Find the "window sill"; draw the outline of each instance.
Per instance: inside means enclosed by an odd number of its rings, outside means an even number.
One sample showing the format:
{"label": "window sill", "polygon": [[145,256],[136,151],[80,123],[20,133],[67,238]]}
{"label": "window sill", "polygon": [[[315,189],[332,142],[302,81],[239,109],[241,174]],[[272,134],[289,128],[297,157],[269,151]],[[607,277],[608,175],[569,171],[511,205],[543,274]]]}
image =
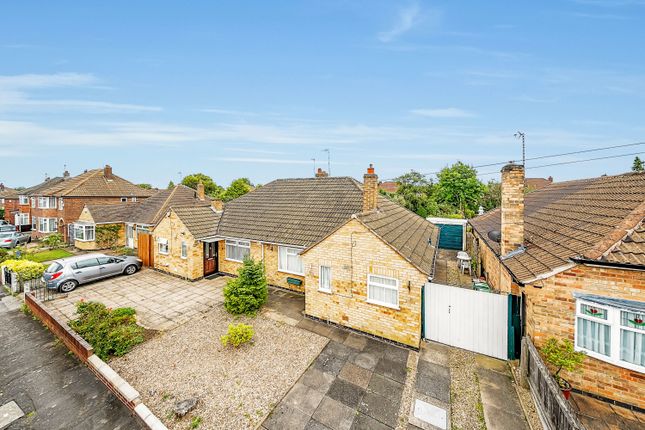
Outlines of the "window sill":
{"label": "window sill", "polygon": [[278,269],[278,273],[282,273],[292,275],[304,277],[305,276],[304,273],[291,272],[291,271],[284,270]]}
{"label": "window sill", "polygon": [[588,356],[597,360],[602,361],[615,366],[643,373],[645,373],[645,367],[619,360],[612,359],[612,358],[602,354],[579,347],[575,345],[575,350],[580,352],[584,352]]}
{"label": "window sill", "polygon": [[76,238],[73,240],[80,242],[93,242],[96,240],[92,239],[82,239]]}
{"label": "window sill", "polygon": [[398,305],[394,305],[376,301],[367,299],[369,300],[366,300],[367,303],[371,304],[388,308],[396,310],[400,310],[400,308]]}
{"label": "window sill", "polygon": [[225,258],[225,261],[233,262],[238,263],[243,263],[243,260],[234,260],[236,259]]}
{"label": "window sill", "polygon": [[332,295],[333,294],[331,289],[327,290],[325,289],[321,289],[319,287],[317,291],[321,293]]}

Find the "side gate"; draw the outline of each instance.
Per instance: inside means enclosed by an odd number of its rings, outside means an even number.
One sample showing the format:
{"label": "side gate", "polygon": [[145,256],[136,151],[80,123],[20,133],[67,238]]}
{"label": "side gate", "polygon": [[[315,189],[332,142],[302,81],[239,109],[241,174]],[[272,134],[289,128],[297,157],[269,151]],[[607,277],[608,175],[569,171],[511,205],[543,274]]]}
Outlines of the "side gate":
{"label": "side gate", "polygon": [[138,257],[143,261],[143,266],[148,267],[154,267],[154,251],[153,236],[148,233],[139,232],[137,240],[138,240],[138,249],[137,247]]}
{"label": "side gate", "polygon": [[439,284],[429,283],[424,286],[424,334],[427,339],[505,360],[509,358],[509,301],[508,296]]}

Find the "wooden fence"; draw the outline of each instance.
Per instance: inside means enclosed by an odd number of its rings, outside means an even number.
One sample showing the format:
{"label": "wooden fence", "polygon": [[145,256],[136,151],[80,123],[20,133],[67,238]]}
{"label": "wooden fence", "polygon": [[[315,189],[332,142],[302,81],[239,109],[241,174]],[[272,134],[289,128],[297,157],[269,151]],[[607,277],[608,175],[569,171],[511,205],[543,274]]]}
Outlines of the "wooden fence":
{"label": "wooden fence", "polygon": [[151,234],[147,233],[139,232],[137,241],[138,243],[138,256],[142,261],[143,266],[148,267],[154,267],[154,247],[153,238]]}
{"label": "wooden fence", "polygon": [[585,430],[585,427],[579,421],[575,412],[569,403],[564,397],[558,385],[540,356],[536,348],[528,337],[522,338],[522,346],[521,367],[523,376],[527,381],[534,398],[543,422],[549,430]]}

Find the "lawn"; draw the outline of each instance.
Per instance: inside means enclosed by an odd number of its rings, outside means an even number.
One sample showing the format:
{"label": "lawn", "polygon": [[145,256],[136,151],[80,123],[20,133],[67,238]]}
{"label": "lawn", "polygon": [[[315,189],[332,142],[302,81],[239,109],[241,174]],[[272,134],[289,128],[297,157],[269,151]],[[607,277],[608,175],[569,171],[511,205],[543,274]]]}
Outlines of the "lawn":
{"label": "lawn", "polygon": [[26,255],[26,259],[41,263],[47,261],[55,260],[72,256],[73,254],[63,249],[55,249],[51,250],[43,251],[30,254],[32,253]]}

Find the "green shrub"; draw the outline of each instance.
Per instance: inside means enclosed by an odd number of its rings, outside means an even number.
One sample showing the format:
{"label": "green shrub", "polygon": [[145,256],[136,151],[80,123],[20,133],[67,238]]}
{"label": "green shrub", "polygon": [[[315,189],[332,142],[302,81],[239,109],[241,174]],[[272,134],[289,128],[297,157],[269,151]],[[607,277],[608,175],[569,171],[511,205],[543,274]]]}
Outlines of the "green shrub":
{"label": "green shrub", "polygon": [[242,266],[238,271],[239,277],[229,280],[224,290],[224,305],[227,311],[233,314],[243,314],[252,315],[256,313],[267,300],[268,296],[268,291],[267,282],[264,269],[262,262],[255,262],[250,258],[246,257]]}
{"label": "green shrub", "polygon": [[227,334],[220,337],[221,342],[223,346],[227,346],[229,344],[236,348],[250,341],[254,335],[254,331],[251,325],[241,323],[236,325],[232,324],[229,324]]}
{"label": "green shrub", "polygon": [[33,279],[37,279],[41,277],[45,271],[45,267],[41,264],[33,261],[25,260],[18,260],[10,259],[2,262],[1,266],[6,267],[17,275],[19,281],[25,281]]}
{"label": "green shrub", "polygon": [[119,233],[121,229],[121,226],[117,224],[109,224],[105,225],[100,225],[96,226],[95,231],[95,241],[99,247],[104,248],[114,248],[117,246],[119,238]]}
{"label": "green shrub", "polygon": [[0,248],[0,263],[2,263],[10,258],[9,253],[6,249],[2,248]]}
{"label": "green shrub", "polygon": [[121,356],[127,353],[135,346],[144,341],[144,329],[136,324],[136,311],[132,308],[117,308],[113,310],[98,302],[87,302],[81,301],[76,304],[78,318],[69,322],[70,327],[94,347],[94,352],[101,358],[105,360],[112,356]]}
{"label": "green shrub", "polygon": [[120,247],[115,249],[115,253],[116,255],[125,256],[133,256],[137,255],[137,251],[134,249],[126,247]]}
{"label": "green shrub", "polygon": [[63,242],[63,237],[61,233],[52,233],[42,239],[42,243],[47,247],[50,249],[54,249],[59,248],[62,246]]}
{"label": "green shrub", "polygon": [[568,385],[559,375],[562,370],[570,371],[576,371],[581,367],[586,355],[582,352],[576,352],[573,344],[569,339],[559,340],[551,336],[546,342],[540,351],[546,362],[550,364],[556,369],[554,377],[560,386]]}

